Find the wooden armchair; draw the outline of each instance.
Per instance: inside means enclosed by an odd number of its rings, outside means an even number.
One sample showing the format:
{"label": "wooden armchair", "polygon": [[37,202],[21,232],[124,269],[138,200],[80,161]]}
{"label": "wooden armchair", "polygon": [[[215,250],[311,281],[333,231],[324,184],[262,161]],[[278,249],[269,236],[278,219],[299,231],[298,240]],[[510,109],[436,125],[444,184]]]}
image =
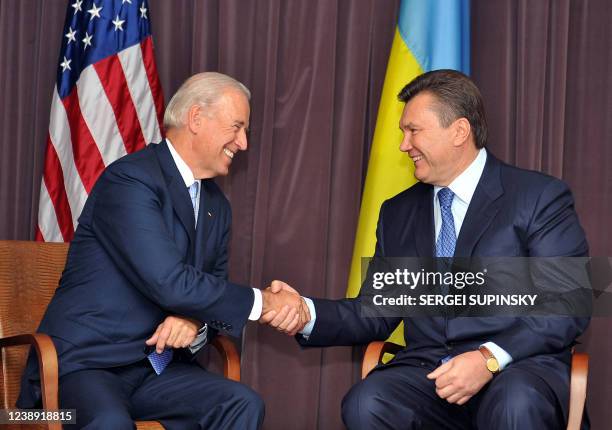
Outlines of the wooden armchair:
{"label": "wooden armchair", "polygon": [[[588,365],[589,357],[587,353],[573,352],[572,359],[570,391],[570,404],[567,430],[579,430],[581,426],[585,403],[588,372]],[[362,380],[381,362],[384,353],[395,354],[401,350],[403,346],[388,342],[378,341],[374,341],[369,344],[365,352],[362,364]]]}
{"label": "wooden armchair", "polygon": [[[57,286],[65,264],[69,244],[61,243],[47,243],[16,241],[0,241],[0,409],[14,408],[19,393],[21,376],[24,369],[29,346],[34,346],[39,360],[41,381],[43,408],[49,410],[58,410],[58,365],[55,347],[49,336],[41,333],[35,333],[45,310]],[[217,336],[211,343],[222,357],[225,377],[236,381],[240,381],[240,359],[234,344],[227,337]],[[137,429],[164,429],[157,421],[136,422]],[[61,424],[50,424],[46,426],[34,425],[17,428],[38,428],[61,429]]]}

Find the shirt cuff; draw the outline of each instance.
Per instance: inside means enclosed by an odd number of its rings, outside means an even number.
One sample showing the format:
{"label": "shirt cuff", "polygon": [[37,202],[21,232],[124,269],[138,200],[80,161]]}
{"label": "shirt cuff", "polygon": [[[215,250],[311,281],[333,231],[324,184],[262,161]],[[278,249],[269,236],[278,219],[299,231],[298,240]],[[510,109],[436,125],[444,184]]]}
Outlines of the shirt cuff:
{"label": "shirt cuff", "polygon": [[194,354],[202,348],[206,342],[208,333],[208,327],[205,323],[198,331],[196,337],[192,343],[190,344],[188,348],[191,353]]}
{"label": "shirt cuff", "polygon": [[304,297],[303,298],[308,307],[310,315],[310,320],[305,326],[299,333],[307,340],[311,334],[314,327],[315,322],[316,318],[316,312],[315,307],[313,302],[310,298]]}
{"label": "shirt cuff", "polygon": [[499,366],[501,371],[514,360],[513,359],[510,354],[493,342],[487,342],[480,346],[486,346],[493,355],[498,362]]}
{"label": "shirt cuff", "polygon": [[252,309],[248,318],[251,321],[257,321],[261,317],[263,306],[263,302],[261,290],[253,288],[254,294],[254,301]]}

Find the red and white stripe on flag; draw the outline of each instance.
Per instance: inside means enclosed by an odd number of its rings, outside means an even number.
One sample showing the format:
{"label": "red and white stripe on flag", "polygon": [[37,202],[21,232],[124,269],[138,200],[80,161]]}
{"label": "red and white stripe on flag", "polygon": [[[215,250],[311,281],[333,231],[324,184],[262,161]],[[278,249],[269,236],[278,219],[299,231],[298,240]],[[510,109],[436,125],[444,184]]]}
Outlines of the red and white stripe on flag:
{"label": "red and white stripe on flag", "polygon": [[142,148],[149,143],[162,141],[162,127],[163,96],[156,69],[151,35],[147,0],[70,0],[68,5],[57,72],[57,79],[52,102],[40,199],[36,239],[40,241],[68,242],[72,239],[80,214],[88,195],[104,168],[118,158]]}

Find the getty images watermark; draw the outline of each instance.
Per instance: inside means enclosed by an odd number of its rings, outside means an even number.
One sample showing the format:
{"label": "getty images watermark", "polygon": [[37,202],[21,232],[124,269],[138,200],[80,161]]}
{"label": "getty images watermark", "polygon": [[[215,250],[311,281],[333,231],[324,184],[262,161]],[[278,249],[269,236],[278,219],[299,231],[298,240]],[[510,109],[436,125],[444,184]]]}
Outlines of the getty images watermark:
{"label": "getty images watermark", "polygon": [[529,258],[525,257],[423,258],[384,258],[376,257],[362,261],[362,286],[361,293],[362,315],[367,317],[388,316],[414,317],[425,316],[465,317],[504,316],[557,316],[586,317],[594,315],[612,315],[612,292],[607,291],[612,278],[611,258],[567,257]]}
{"label": "getty images watermark", "polygon": [[[401,294],[397,297],[382,294],[375,294],[372,299],[375,306],[488,306],[494,305],[499,306],[534,306],[538,295],[534,294],[488,294],[484,293],[464,294],[451,294],[442,292],[437,294],[423,293],[417,295]],[[419,287],[439,287],[448,289],[453,288],[460,291],[467,287],[480,286],[485,287],[487,268],[480,272],[465,272],[461,271],[451,272],[432,272],[422,269],[417,272],[411,271],[406,268],[397,268],[392,272],[372,272],[372,288],[379,291],[385,288],[399,286],[413,290]]]}

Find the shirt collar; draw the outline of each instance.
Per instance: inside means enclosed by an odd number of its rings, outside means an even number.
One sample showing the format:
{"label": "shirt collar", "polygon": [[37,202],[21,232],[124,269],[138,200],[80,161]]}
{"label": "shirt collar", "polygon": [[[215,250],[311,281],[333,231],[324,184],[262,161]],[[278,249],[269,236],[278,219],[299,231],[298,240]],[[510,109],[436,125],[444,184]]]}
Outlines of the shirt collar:
{"label": "shirt collar", "polygon": [[186,187],[190,188],[193,183],[198,182],[199,184],[200,180],[195,180],[193,173],[186,163],[181,157],[175,149],[168,138],[165,138],[172,157],[186,186]]}
{"label": "shirt collar", "polygon": [[[469,205],[485,167],[487,157],[487,153],[485,149],[481,147],[475,160],[458,176],[448,185],[448,188],[460,199],[466,204]],[[434,186],[434,197],[436,196],[438,191],[444,187]]]}

